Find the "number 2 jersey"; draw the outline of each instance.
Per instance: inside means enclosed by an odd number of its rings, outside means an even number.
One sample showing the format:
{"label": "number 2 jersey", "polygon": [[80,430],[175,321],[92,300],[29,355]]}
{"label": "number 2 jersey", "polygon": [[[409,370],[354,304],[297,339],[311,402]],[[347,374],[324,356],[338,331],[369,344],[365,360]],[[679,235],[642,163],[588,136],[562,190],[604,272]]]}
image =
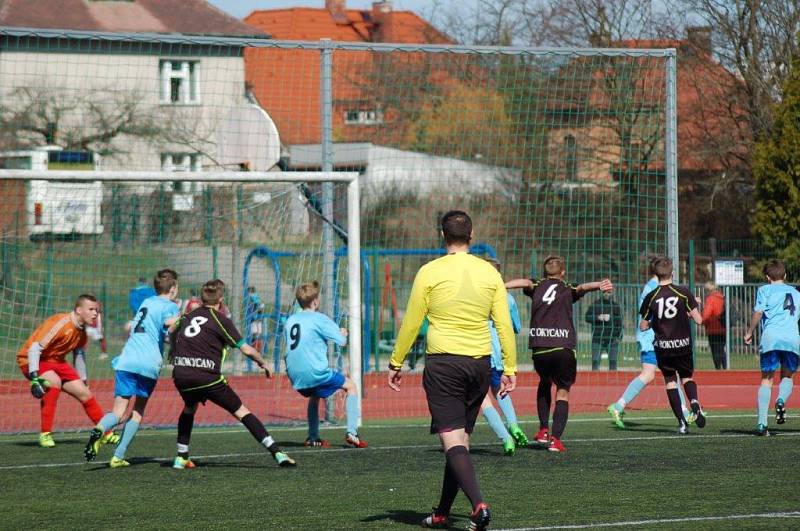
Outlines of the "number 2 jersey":
{"label": "number 2 jersey", "polygon": [[332,341],[341,347],[345,345],[346,339],[335,322],[327,316],[319,312],[308,310],[304,310],[290,316],[285,323],[284,334],[286,342],[286,370],[294,389],[298,390],[313,388],[326,382],[333,373],[329,365],[327,353],[327,341]]}
{"label": "number 2 jersey", "polygon": [[655,335],[654,346],[657,356],[668,357],[692,355],[692,343],[689,312],[698,308],[698,303],[688,288],[671,284],[660,285],[645,297],[640,308],[640,315],[643,320],[649,321]]}
{"label": "number 2 jersey", "polygon": [[754,308],[754,312],[763,312],[762,321],[762,332],[760,344],[760,353],[766,353],[772,351],[785,351],[800,353],[800,333],[798,333],[798,318],[800,318],[800,293],[792,286],[782,283],[763,285],[758,289]]}
{"label": "number 2 jersey", "polygon": [[179,311],[178,305],[166,297],[157,295],[145,299],[141,304],[131,324],[130,335],[124,346],[121,354],[112,361],[112,365],[115,370],[131,372],[153,379],[157,379],[163,363],[162,355],[166,330],[164,324],[167,320],[178,315]]}
{"label": "number 2 jersey", "polygon": [[179,324],[173,336],[174,342],[171,353],[173,368],[173,378],[178,389],[185,390],[207,386],[223,381],[221,371],[228,349],[241,347],[245,342],[237,328],[230,319],[213,308],[202,306],[181,317]]}
{"label": "number 2 jersey", "polygon": [[562,349],[575,350],[577,343],[577,339],[573,321],[573,304],[579,300],[583,295],[576,287],[559,279],[546,278],[541,280],[531,279],[533,286],[524,289],[523,293],[532,299],[532,303],[530,327],[529,348],[536,354],[552,350]]}

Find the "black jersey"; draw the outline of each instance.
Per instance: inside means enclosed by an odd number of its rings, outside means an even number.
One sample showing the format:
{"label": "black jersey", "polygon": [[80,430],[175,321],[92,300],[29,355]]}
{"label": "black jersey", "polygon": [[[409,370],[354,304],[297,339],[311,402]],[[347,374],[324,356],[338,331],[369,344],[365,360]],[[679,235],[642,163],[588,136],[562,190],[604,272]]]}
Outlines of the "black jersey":
{"label": "black jersey", "polygon": [[524,289],[524,294],[532,298],[532,303],[530,327],[529,348],[533,350],[562,348],[575,350],[577,341],[573,320],[573,304],[584,295],[575,286],[568,284],[561,280],[552,278],[546,278],[541,280],[531,279],[533,286]]}
{"label": "black jersey", "polygon": [[241,346],[245,341],[231,320],[214,309],[203,306],[183,316],[175,333],[172,348],[173,378],[181,384],[179,388],[194,387],[212,383],[220,378],[222,366],[228,348]]}
{"label": "black jersey", "polygon": [[698,303],[690,291],[684,286],[676,286],[672,284],[659,286],[644,297],[640,311],[640,315],[643,320],[649,321],[655,335],[654,345],[657,356],[668,357],[692,354],[692,344],[689,311],[698,308]]}

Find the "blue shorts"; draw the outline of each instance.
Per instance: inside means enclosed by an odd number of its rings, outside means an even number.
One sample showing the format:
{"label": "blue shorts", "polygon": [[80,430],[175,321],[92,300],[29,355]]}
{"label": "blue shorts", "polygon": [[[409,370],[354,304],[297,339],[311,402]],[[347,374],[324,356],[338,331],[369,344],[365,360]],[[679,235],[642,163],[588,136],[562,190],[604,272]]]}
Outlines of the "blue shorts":
{"label": "blue shorts", "polygon": [[641,363],[645,363],[653,365],[657,365],[657,361],[655,351],[642,351],[640,354]]}
{"label": "blue shorts", "polygon": [[147,398],[151,395],[157,383],[156,379],[149,378],[136,373],[122,370],[117,370],[115,373],[115,383],[114,396],[127,397],[135,396]]}
{"label": "blue shorts", "polygon": [[491,370],[491,379],[490,383],[492,390],[499,388],[501,384],[501,379],[503,375],[503,370],[498,371],[497,369],[493,368]]}
{"label": "blue shorts", "polygon": [[311,388],[299,389],[298,392],[305,397],[310,397],[327,398],[343,387],[345,382],[345,378],[343,374],[334,371],[326,382]]}
{"label": "blue shorts", "polygon": [[797,371],[800,360],[800,356],[794,352],[775,350],[760,354],[760,364],[762,372],[772,372],[776,370],[780,367],[787,369],[793,373]]}

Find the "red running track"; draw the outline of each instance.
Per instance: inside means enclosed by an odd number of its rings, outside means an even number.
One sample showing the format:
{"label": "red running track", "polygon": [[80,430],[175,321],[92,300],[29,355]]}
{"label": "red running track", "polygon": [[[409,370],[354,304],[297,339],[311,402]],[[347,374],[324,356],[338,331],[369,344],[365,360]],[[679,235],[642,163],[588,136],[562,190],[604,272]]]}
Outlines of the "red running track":
{"label": "red running track", "polygon": [[[292,390],[285,375],[266,380],[259,376],[228,377],[230,383],[246,405],[267,423],[286,423],[305,420],[307,400]],[[368,420],[426,417],[428,412],[421,384],[421,373],[405,373],[400,393],[386,387],[386,375],[370,373],[364,379],[363,419]],[[760,376],[757,371],[703,371],[695,374],[703,407],[707,410],[750,409],[754,407]],[[610,402],[616,401],[637,372],[580,372],[570,397],[570,411],[575,413],[588,412],[603,412]],[[0,381],[0,432],[39,432],[39,402],[30,395],[27,382],[20,380]],[[175,425],[182,403],[170,379],[162,377],[147,407],[145,425],[158,426]],[[87,429],[92,425],[77,401],[62,392],[56,415],[56,431]],[[535,373],[521,373],[513,397],[517,413],[522,416],[535,416],[535,394],[538,378]],[[654,384],[648,385],[632,405],[630,409],[669,409],[659,376]],[[230,424],[236,422],[226,412],[210,404],[197,412],[197,423],[209,425]],[[113,400],[113,380],[91,381],[91,387],[103,408],[110,408]],[[337,405],[338,413],[342,412],[341,397]]]}

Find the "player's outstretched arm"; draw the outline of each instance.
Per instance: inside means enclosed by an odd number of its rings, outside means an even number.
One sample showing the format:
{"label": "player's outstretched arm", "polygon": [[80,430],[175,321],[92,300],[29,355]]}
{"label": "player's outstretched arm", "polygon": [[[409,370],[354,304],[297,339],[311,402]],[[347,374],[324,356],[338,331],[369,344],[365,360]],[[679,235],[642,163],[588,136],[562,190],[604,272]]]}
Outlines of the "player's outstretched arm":
{"label": "player's outstretched arm", "polygon": [[689,313],[689,315],[694,321],[697,325],[702,325],[703,321],[703,317],[698,308],[693,308]]}
{"label": "player's outstretched arm", "polygon": [[610,279],[604,279],[600,281],[586,283],[579,285],[576,289],[581,294],[599,290],[605,292],[613,290],[613,285]]}
{"label": "player's outstretched arm", "polygon": [[516,279],[510,280],[505,282],[506,289],[517,289],[532,288],[533,284],[531,280],[526,278]]}
{"label": "player's outstretched arm", "polygon": [[242,353],[249,358],[255,362],[261,369],[265,370],[266,374],[269,379],[271,373],[267,367],[266,362],[255,348],[244,342],[239,348]]}
{"label": "player's outstretched arm", "polygon": [[763,316],[763,312],[757,311],[753,313],[750,324],[747,331],[744,336],[744,344],[748,345],[752,344],[753,334],[756,328],[759,324]]}

